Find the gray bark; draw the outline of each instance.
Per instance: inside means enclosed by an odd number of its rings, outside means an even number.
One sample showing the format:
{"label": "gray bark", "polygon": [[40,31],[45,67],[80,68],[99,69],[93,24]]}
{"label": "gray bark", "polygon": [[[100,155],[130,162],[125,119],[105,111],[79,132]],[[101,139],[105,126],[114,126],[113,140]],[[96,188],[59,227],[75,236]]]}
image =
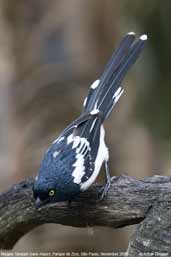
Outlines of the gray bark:
{"label": "gray bark", "polygon": [[162,203],[156,202],[149,212],[147,216],[137,227],[134,234],[131,239],[128,248],[128,255],[129,257],[152,256],[171,256],[171,206],[169,202],[160,202]]}
{"label": "gray bark", "polygon": [[138,180],[128,176],[122,176],[118,177],[113,177],[112,185],[105,200],[99,202],[98,193],[101,187],[98,185],[93,185],[88,191],[83,193],[69,206],[64,202],[44,206],[38,209],[35,208],[32,192],[33,179],[28,179],[13,186],[6,192],[0,194],[0,249],[12,249],[16,242],[25,234],[36,226],[46,223],[54,223],[77,227],[94,226],[106,226],[116,228],[134,224],[140,223],[137,228],[129,244],[128,252],[128,256],[142,256],[141,253],[152,252],[169,252],[171,247],[170,239],[171,235],[170,227],[171,223],[171,207],[170,203],[171,195],[171,177],[157,176],[150,177],[143,180]]}

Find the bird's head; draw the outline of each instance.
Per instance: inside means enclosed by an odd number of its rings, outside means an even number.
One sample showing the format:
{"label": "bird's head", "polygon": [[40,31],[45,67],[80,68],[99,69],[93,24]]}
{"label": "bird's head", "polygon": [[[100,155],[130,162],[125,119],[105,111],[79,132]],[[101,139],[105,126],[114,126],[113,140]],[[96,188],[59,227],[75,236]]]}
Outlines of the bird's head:
{"label": "bird's head", "polygon": [[37,180],[36,178],[33,188],[33,194],[35,199],[35,203],[36,207],[39,207],[46,204],[55,202],[60,200],[59,197],[57,188],[54,182],[48,179],[46,180],[47,179]]}
{"label": "bird's head", "polygon": [[[72,146],[66,145],[65,152],[64,150],[62,154],[58,154],[55,144],[54,143],[46,153],[40,167],[38,175],[35,180],[33,188],[33,194],[35,199],[35,203],[37,207],[39,207],[46,204],[63,201],[71,201],[80,191],[80,187],[78,183],[73,183],[74,177],[72,176],[72,172],[73,166],[71,165],[75,162],[74,153],[76,153],[72,151]],[[61,153],[61,149],[60,152]]]}
{"label": "bird's head", "polygon": [[59,180],[59,181],[54,180],[49,178],[42,178],[44,179],[39,179],[35,180],[35,182],[33,186],[33,193],[35,200],[35,204],[37,208],[43,206],[43,205],[57,202],[66,201],[71,201],[80,191],[80,187],[77,185],[72,183],[71,185],[70,185]]}

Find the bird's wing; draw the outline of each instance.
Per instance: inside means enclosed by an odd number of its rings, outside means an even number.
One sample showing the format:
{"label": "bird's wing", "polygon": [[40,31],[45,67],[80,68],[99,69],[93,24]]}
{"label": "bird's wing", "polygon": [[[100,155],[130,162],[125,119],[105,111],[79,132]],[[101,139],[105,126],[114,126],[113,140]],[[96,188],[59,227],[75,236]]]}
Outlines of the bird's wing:
{"label": "bird's wing", "polygon": [[62,139],[63,139],[67,137],[71,134],[73,133],[74,129],[78,128],[80,126],[90,119],[91,119],[92,115],[88,113],[83,113],[83,114],[67,126],[59,136],[54,142],[55,143],[60,141],[62,137]]}
{"label": "bird's wing", "polygon": [[94,168],[94,163],[92,160],[91,151],[91,147],[89,141],[85,138],[77,136],[73,136],[70,141],[69,139],[69,145],[70,143],[72,147],[72,151],[74,151],[75,161],[72,166],[73,168],[72,172],[73,182],[77,184],[81,184],[88,180],[91,175],[92,175]]}

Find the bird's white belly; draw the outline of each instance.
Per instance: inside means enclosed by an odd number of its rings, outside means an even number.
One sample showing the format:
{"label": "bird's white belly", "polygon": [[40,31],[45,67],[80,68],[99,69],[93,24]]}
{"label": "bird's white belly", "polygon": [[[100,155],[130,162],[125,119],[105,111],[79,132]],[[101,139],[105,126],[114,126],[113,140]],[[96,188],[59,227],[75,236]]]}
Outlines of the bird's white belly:
{"label": "bird's white belly", "polygon": [[102,165],[105,160],[106,162],[109,158],[108,148],[106,147],[104,139],[105,135],[105,131],[104,130],[103,125],[101,126],[100,135],[100,142],[97,156],[95,162],[94,170],[92,174],[88,180],[86,182],[82,183],[81,188],[80,186],[81,191],[84,191],[89,188],[96,179],[100,171]]}

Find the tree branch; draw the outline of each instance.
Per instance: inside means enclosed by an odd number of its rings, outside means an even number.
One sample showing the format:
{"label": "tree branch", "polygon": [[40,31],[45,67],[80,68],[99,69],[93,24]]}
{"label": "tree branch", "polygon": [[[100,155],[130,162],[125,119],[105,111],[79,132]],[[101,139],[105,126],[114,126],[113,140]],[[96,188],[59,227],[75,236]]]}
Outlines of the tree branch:
{"label": "tree branch", "polygon": [[35,227],[41,224],[48,223],[56,223],[71,226],[84,227],[88,225],[91,226],[106,226],[116,228],[132,224],[136,224],[143,220],[147,215],[151,206],[155,203],[156,206],[162,202],[170,206],[171,192],[171,177],[157,176],[150,177],[143,180],[137,180],[128,176],[122,176],[118,177],[114,177],[113,180],[112,185],[105,200],[101,201],[98,200],[99,185],[93,185],[90,190],[81,194],[78,199],[75,200],[69,208],[66,202],[57,203],[45,206],[38,209],[35,208],[32,192],[33,179],[29,179],[13,186],[7,192],[0,194],[0,249],[11,249],[14,245],[22,236]]}
{"label": "tree branch", "polygon": [[162,203],[156,202],[158,203],[154,203],[154,205],[149,212],[146,218],[138,225],[132,238],[130,241],[128,249],[128,255],[129,257],[152,256],[171,256],[171,204],[168,202],[160,202]]}

